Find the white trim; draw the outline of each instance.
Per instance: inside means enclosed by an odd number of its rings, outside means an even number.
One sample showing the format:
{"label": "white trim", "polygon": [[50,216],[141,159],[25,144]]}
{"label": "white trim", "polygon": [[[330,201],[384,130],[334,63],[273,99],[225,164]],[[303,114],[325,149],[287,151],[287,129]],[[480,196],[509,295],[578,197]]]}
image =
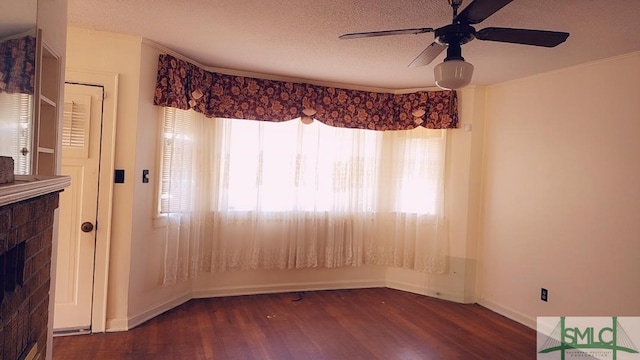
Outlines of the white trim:
{"label": "white trim", "polygon": [[356,281],[328,282],[292,283],[286,283],[257,286],[241,286],[219,287],[208,289],[199,289],[192,292],[192,298],[203,298],[261,294],[280,293],[304,291],[336,290],[341,289],[376,288],[385,287],[384,280],[354,280]]}
{"label": "white trim", "polygon": [[18,39],[27,36],[36,37],[37,35],[37,29],[35,28],[31,28],[33,29],[26,30],[20,33],[16,34],[6,35],[6,37],[0,37],[0,42],[3,42],[9,40]]}
{"label": "white trim", "polygon": [[[141,312],[134,316],[127,319],[126,324],[127,329],[131,329],[140,325],[149,320],[150,320],[163,313],[179,306],[185,303],[193,298],[190,293],[185,293],[168,301]],[[110,327],[107,331],[118,331]],[[119,322],[114,325],[120,325]]]}
{"label": "white trim", "polygon": [[[349,289],[376,288],[388,288],[460,303],[466,303],[463,295],[427,289],[410,283],[395,281],[387,281],[381,280],[361,280],[332,282],[284,283],[277,284],[219,287],[204,289],[199,289],[185,293],[161,304],[152,307],[126,319],[119,318],[107,320],[107,332],[127,331],[144,323],[163,313],[181,305],[192,299],[211,298],[233,296],[252,295],[306,291],[315,291]],[[537,325],[537,320],[517,311],[513,310],[483,299],[478,299],[478,304],[494,312],[535,330]]]}
{"label": "white trim", "polygon": [[[168,226],[169,222],[168,220],[168,216],[165,214],[157,214],[157,215],[153,217],[153,227],[156,228],[160,228]],[[157,208],[159,196],[159,190],[157,190],[156,192],[155,190],[154,203],[156,208]],[[159,188],[159,182],[155,181],[156,185],[156,189]]]}
{"label": "white trim", "polygon": [[536,330],[537,326],[537,318],[533,318],[527,315],[520,312],[482,298],[478,298],[477,303],[482,306],[490,310],[522,324],[532,329]]}
{"label": "white trim", "polygon": [[106,328],[105,332],[120,332],[127,331],[129,330],[128,323],[128,319],[122,318],[116,318],[114,319],[107,319],[106,322]]}
{"label": "white trim", "polygon": [[388,288],[465,304],[464,295],[439,291],[432,289],[426,289],[422,286],[407,282],[391,281],[381,278],[377,279],[335,281],[300,282],[289,282],[270,284],[230,286],[205,288],[198,288],[180,295],[163,303],[142,311],[126,319],[110,319],[107,323],[107,332],[127,331],[147,321],[192,299],[211,298],[233,296],[285,293],[304,291],[316,291],[346,289],[377,288]]}
{"label": "white trim", "polygon": [[397,94],[401,94],[410,93],[418,91],[442,91],[443,89],[434,86],[421,88],[406,88],[398,89],[356,85],[337,82],[333,82],[286,76],[281,76],[269,74],[208,66],[202,64],[166,47],[146,38],[142,38],[142,43],[147,45],[162,53],[171,55],[176,58],[193,64],[207,71],[228,75],[248,77],[277,81],[311,84],[319,86],[334,87],[346,89],[373,92]]}
{"label": "white trim", "polygon": [[467,303],[467,302],[462,294],[451,293],[447,292],[440,291],[428,288],[426,289],[422,286],[410,283],[391,280],[386,280],[386,287],[393,289],[412,293],[446,300],[458,303]]}
{"label": "white trim", "polygon": [[[119,78],[118,74],[97,72],[71,69],[67,69],[65,75],[65,82],[71,82],[103,86],[106,95],[103,101],[103,118],[101,144],[100,169],[98,195],[98,204],[95,258],[94,269],[93,302],[91,321],[91,332],[105,332],[107,328],[113,327],[121,329],[123,324],[118,319],[107,320],[106,316],[107,312],[108,288],[109,259],[111,235],[112,205],[113,197],[113,182],[112,175],[114,170],[117,105],[118,82]],[[124,324],[126,328],[126,319]]]}
{"label": "white trim", "polygon": [[161,304],[152,307],[126,319],[108,319],[107,324],[107,332],[127,331],[144,323],[163,313],[181,305],[192,299],[265,294],[297,292],[302,291],[315,291],[349,289],[376,288],[388,288],[462,303],[462,297],[458,295],[427,290],[412,284],[393,281],[381,280],[361,280],[334,282],[283,283],[279,284],[219,287],[195,290],[181,295]]}
{"label": "white trim", "polygon": [[8,183],[0,185],[0,206],[4,206],[54,192],[62,190],[70,185],[70,178],[66,176],[19,175],[15,175],[15,181],[12,183]]}
{"label": "white trim", "polygon": [[277,293],[283,293],[303,291],[312,291],[346,289],[371,288],[380,288],[385,287],[383,280],[368,280],[364,281],[322,282],[300,283],[286,283],[261,286],[244,286],[203,289],[185,293],[161,304],[156,305],[133,316],[126,319],[119,318],[107,320],[107,325],[106,332],[114,332],[127,331],[144,323],[154,318],[163,313],[179,306],[192,299],[247,295],[253,295]]}

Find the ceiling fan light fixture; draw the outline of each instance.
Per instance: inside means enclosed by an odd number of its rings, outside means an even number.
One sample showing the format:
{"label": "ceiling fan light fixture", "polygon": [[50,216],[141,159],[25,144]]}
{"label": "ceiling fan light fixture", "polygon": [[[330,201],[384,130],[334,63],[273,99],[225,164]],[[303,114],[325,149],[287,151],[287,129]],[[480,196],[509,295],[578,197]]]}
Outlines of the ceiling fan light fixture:
{"label": "ceiling fan light fixture", "polygon": [[441,88],[449,90],[453,90],[461,88],[470,84],[472,77],[474,68],[473,65],[463,60],[447,60],[437,65],[434,69],[434,74],[436,85]]}

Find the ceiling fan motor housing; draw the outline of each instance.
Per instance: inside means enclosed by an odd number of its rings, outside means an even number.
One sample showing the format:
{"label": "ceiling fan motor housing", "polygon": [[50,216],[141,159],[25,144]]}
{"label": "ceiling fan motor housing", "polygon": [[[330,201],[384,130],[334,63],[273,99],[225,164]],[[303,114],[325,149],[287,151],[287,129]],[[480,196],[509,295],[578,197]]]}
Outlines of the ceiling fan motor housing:
{"label": "ceiling fan motor housing", "polygon": [[456,23],[436,29],[435,32],[435,42],[447,46],[447,55],[444,61],[455,60],[465,60],[462,56],[461,45],[465,44],[474,39],[475,37],[475,29],[469,25],[461,23]]}
{"label": "ceiling fan motor housing", "polygon": [[469,42],[475,38],[475,29],[471,26],[466,24],[461,23],[457,23],[444,26],[435,30],[435,41],[443,45],[457,44],[461,45],[465,44]]}

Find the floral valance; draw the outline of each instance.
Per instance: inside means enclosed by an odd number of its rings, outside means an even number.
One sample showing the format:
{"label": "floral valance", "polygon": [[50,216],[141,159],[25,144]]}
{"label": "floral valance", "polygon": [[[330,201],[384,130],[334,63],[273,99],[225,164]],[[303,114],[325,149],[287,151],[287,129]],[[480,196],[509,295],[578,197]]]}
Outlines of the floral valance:
{"label": "floral valance", "polygon": [[457,99],[455,91],[422,91],[404,94],[380,93],[321,86],[309,84],[269,80],[222,74],[208,71],[188,62],[166,54],[160,54],[154,104],[186,110],[193,109],[209,117],[233,118],[268,121],[283,121],[301,117],[312,117],[330,126],[379,130],[397,130],[410,129],[420,125],[428,128],[441,129],[457,127],[458,118]]}
{"label": "floral valance", "polygon": [[0,92],[13,93],[34,94],[35,74],[36,40],[33,36],[25,36],[20,38],[11,39],[0,42]]}

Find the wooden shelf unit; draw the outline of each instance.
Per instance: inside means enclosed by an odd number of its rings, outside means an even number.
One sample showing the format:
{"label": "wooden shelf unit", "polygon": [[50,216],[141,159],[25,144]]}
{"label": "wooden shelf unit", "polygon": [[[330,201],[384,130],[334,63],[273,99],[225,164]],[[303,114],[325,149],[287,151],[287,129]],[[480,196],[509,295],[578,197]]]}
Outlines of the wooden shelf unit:
{"label": "wooden shelf unit", "polygon": [[36,87],[36,96],[33,129],[32,175],[56,175],[57,152],[59,115],[60,85],[61,70],[60,65],[60,57],[42,41],[42,32],[38,30],[37,43],[37,67],[36,76],[37,80]]}

